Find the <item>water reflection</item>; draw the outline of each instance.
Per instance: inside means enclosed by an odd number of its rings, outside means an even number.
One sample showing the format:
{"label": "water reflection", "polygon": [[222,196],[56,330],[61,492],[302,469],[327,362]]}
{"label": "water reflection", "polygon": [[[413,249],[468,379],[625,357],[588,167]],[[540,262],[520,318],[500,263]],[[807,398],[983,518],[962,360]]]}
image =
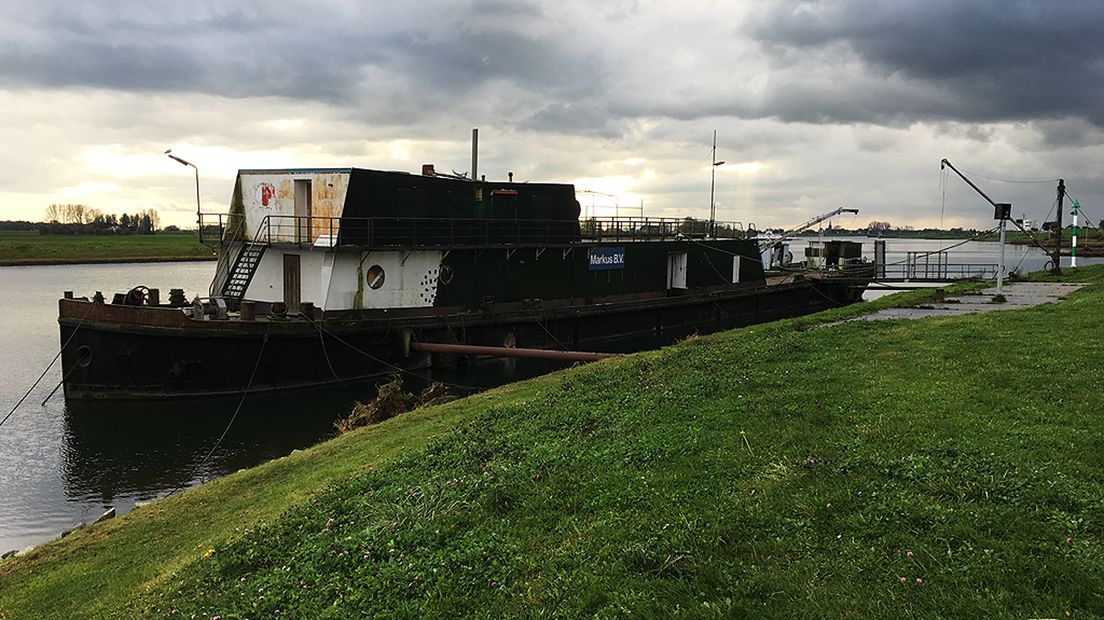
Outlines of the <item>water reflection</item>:
{"label": "water reflection", "polygon": [[[124,402],[72,401],[65,404],[62,455],[62,471],[65,493],[69,500],[115,506],[124,511],[136,502],[158,497],[180,487],[189,486],[276,458],[335,436],[334,422],[350,412],[356,401],[372,400],[379,381],[291,392],[250,395],[210,458],[205,459],[230,421],[241,397],[180,401],[172,400]],[[404,375],[404,388],[416,392],[434,381],[445,381],[456,396],[548,372],[563,365],[535,360],[488,360],[457,364],[453,368]]]}
{"label": "water reflection", "polygon": [[318,403],[296,396],[276,402],[269,396],[255,396],[248,399],[216,451],[205,464],[200,461],[214,446],[237,406],[237,399],[229,398],[193,402],[163,401],[137,403],[67,402],[65,410],[62,460],[66,495],[71,499],[110,504],[120,498],[149,499],[172,489],[250,466],[317,442],[332,433],[334,420],[351,402]]}

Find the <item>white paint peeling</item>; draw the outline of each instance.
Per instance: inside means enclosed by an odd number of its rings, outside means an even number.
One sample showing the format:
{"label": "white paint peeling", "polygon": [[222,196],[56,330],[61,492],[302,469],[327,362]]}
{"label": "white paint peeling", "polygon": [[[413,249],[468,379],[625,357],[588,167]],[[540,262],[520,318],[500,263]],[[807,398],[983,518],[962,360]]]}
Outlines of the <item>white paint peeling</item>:
{"label": "white paint peeling", "polygon": [[[320,235],[328,237],[336,235],[339,229],[337,220],[342,214],[350,174],[346,172],[329,172],[307,171],[295,173],[279,173],[274,171],[258,173],[241,173],[242,200],[246,217],[246,238],[252,238],[265,217],[269,217],[269,239],[273,242],[300,242],[313,244]],[[309,181],[311,188],[311,226],[308,234],[295,224],[295,181]]]}
{"label": "white paint peeling", "polygon": [[[284,300],[283,282],[284,254],[296,254],[300,256],[300,288],[302,301],[310,301],[326,310],[354,309],[358,286],[362,291],[363,309],[395,308],[420,308],[434,305],[443,253],[438,250],[401,252],[397,251],[360,253],[319,248],[287,249],[274,246],[265,251],[246,293],[246,299],[273,302]],[[381,267],[384,273],[383,284],[376,290],[358,281],[374,265]]]}

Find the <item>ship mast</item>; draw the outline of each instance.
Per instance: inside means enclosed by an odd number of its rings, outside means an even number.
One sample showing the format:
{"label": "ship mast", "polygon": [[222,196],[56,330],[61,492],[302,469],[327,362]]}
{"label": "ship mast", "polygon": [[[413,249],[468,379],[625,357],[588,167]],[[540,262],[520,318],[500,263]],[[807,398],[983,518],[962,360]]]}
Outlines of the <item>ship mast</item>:
{"label": "ship mast", "polygon": [[711,159],[711,175],[710,198],[710,208],[709,235],[715,238],[715,171],[717,167],[724,164],[724,161],[717,161],[716,156],[716,143],[717,131],[714,130],[713,135]]}

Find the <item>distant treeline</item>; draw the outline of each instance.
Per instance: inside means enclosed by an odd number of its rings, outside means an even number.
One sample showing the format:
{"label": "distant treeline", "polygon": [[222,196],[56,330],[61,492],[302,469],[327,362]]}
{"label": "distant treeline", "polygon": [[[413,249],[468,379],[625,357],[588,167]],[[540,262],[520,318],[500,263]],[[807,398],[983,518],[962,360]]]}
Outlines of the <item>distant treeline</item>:
{"label": "distant treeline", "polygon": [[142,210],[133,214],[109,214],[82,204],[50,204],[46,210],[46,221],[36,225],[41,235],[105,235],[154,234],[160,227],[159,213],[154,209]]}
{"label": "distant treeline", "polygon": [[[972,228],[967,229],[958,227],[948,229],[932,228],[915,228],[911,226],[894,227],[887,222],[871,222],[868,226],[851,229],[829,226],[822,230],[805,230],[800,236],[865,236],[891,238],[960,238],[964,239],[977,237],[981,240],[998,239],[998,233],[982,231]],[[1031,232],[1033,237],[1046,239],[1054,236],[1054,226],[1052,222],[1044,222],[1041,230],[1032,228]],[[1013,224],[1009,222],[1007,235],[1010,240],[1017,236],[1028,238]],[[1088,237],[1095,233],[1099,236],[1099,231],[1090,230],[1089,226],[1082,224],[1082,236]],[[1071,225],[1066,223],[1063,227],[1063,235],[1068,238],[1071,234]]]}
{"label": "distant treeline", "polygon": [[37,222],[23,221],[0,221],[0,231],[36,231],[41,224]]}
{"label": "distant treeline", "polygon": [[813,230],[807,230],[800,234],[807,236],[817,236],[821,235],[830,236],[867,236],[891,238],[970,238],[976,236],[979,231],[975,229],[967,229],[956,227],[948,229],[931,228],[895,227],[870,226],[851,229],[836,227],[829,227],[821,231]]}

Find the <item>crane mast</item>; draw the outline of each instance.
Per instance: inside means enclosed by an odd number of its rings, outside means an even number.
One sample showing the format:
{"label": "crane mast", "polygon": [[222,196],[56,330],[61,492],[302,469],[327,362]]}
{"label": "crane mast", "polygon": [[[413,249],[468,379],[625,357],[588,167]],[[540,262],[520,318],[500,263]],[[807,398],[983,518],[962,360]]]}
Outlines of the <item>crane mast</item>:
{"label": "crane mast", "polygon": [[1006,222],[1011,219],[1011,211],[1012,205],[1008,203],[997,203],[960,171],[951,164],[945,157],[941,162],[941,170],[949,168],[954,172],[982,197],[994,207],[994,217],[999,223],[1000,265],[998,269],[996,286],[998,296],[1003,294],[1003,283],[1005,275],[1005,236]]}

